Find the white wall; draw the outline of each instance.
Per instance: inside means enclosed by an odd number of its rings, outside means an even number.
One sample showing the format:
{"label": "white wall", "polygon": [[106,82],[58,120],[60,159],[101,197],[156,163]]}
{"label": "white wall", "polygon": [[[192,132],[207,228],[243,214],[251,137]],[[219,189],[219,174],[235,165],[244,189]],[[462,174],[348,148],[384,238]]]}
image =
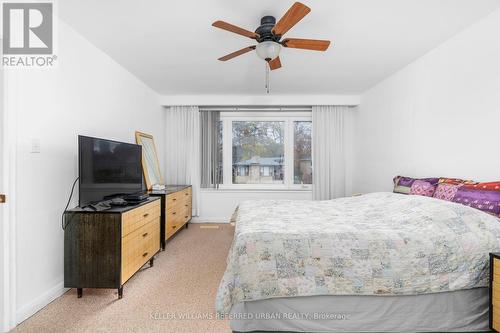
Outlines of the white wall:
{"label": "white wall", "polygon": [[[77,175],[77,135],[82,134],[135,143],[134,131],[139,130],[153,134],[161,146],[163,140],[164,115],[156,94],[131,74],[61,21],[57,29],[58,39],[58,67],[48,70],[25,70],[12,73],[8,85],[15,91],[8,97],[12,100],[13,110],[8,110],[17,116],[17,136],[16,185],[17,191],[16,252],[17,274],[17,320],[22,321],[63,292],[63,232],[61,228],[61,215],[69,195],[71,186]],[[32,139],[39,139],[42,153],[31,153]],[[77,203],[74,197],[73,206]],[[159,152],[164,152],[160,146]]]}
{"label": "white wall", "polygon": [[491,14],[368,91],[362,96],[361,103],[354,115],[356,136],[355,169],[353,179],[353,192],[387,191],[392,189],[392,178],[396,175],[405,175],[418,177],[435,176],[460,177],[479,180],[498,180],[500,175],[500,127],[500,9]]}
{"label": "white wall", "polygon": [[[4,114],[4,73],[3,68],[0,68],[0,194],[4,194],[7,192],[4,183],[4,142],[3,138],[4,134],[3,132]],[[8,270],[8,263],[7,258],[2,254],[0,257],[0,331],[3,331],[7,324],[8,320],[4,315],[6,311],[6,305],[4,301],[7,296],[7,291],[4,285],[5,284],[5,280],[4,276]],[[8,244],[8,240],[6,237],[6,220],[4,216],[5,213],[4,208],[5,204],[0,204],[0,249],[5,249]],[[2,43],[2,39],[0,37],[0,43]]]}
{"label": "white wall", "polygon": [[312,200],[312,191],[277,191],[255,190],[222,190],[202,189],[200,197],[200,216],[196,218],[193,218],[193,222],[216,222],[220,223],[229,222],[230,219],[237,206],[242,202],[246,200],[276,200],[280,199],[299,200]]}

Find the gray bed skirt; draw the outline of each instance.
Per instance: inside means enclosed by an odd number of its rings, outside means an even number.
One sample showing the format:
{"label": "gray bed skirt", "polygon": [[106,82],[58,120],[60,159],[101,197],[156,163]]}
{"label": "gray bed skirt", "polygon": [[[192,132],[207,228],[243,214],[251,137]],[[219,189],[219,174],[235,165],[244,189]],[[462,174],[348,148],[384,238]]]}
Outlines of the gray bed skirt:
{"label": "gray bed skirt", "polygon": [[232,308],[230,321],[231,329],[236,332],[250,332],[254,331],[273,332],[396,332],[481,332],[488,331],[488,288],[476,288],[475,289],[410,296],[317,296],[278,298],[238,303]]}

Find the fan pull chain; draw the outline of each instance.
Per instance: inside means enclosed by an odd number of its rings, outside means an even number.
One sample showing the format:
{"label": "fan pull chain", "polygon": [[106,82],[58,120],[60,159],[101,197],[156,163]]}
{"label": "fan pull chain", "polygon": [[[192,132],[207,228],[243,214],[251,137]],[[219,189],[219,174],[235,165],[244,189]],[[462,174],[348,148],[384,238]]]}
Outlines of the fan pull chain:
{"label": "fan pull chain", "polygon": [[265,84],[266,92],[268,95],[270,92],[270,67],[268,62],[266,60],[265,64],[266,76],[266,80]]}

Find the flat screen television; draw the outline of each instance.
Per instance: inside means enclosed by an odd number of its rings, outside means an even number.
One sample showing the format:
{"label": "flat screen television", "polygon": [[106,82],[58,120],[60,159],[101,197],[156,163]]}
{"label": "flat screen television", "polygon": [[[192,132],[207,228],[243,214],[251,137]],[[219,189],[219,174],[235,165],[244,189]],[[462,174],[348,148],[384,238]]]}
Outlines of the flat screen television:
{"label": "flat screen television", "polygon": [[141,163],[142,155],[142,147],[139,145],[108,140],[84,136],[78,136],[79,176],[79,206],[82,207],[115,197],[142,192],[143,190],[143,176]]}

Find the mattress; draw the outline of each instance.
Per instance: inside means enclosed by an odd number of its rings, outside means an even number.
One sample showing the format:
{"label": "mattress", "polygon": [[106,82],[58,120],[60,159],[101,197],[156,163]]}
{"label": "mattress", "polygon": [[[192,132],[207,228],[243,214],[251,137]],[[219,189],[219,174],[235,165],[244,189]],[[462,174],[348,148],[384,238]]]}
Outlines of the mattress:
{"label": "mattress", "polygon": [[277,298],[237,303],[232,309],[230,324],[232,331],[239,332],[263,331],[270,332],[278,331],[289,332],[481,332],[488,331],[488,288],[476,288],[467,290],[410,296],[315,296],[288,298]]}
{"label": "mattress", "polygon": [[234,238],[227,261],[227,267],[218,290],[215,309],[221,314],[228,314],[234,305],[246,302],[277,298],[331,295],[355,296],[360,295],[376,297],[431,294],[486,287],[488,282],[488,253],[500,250],[500,219],[466,206],[433,198],[389,193],[373,193],[361,196],[324,201],[308,201],[268,200],[244,202],[238,208],[235,218],[236,225]]}

